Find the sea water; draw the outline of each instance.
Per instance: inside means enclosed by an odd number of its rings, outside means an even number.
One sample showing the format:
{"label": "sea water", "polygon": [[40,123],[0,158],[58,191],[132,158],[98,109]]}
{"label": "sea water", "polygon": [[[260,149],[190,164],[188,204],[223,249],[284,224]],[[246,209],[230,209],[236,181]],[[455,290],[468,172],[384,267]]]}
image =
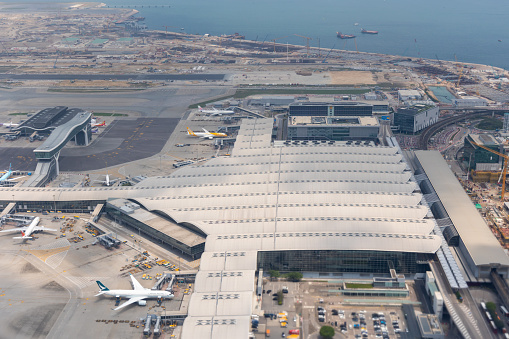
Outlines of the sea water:
{"label": "sea water", "polygon": [[[254,1],[230,0],[188,0],[184,1],[152,0],[102,0],[109,7],[130,7],[139,11],[149,29],[165,30],[168,25],[168,30],[179,31],[182,27],[186,33],[217,35],[239,33],[249,39],[269,42],[274,38],[279,43],[285,43],[305,45],[306,39],[293,35],[297,34],[311,38],[309,45],[315,47],[356,50],[354,39],[342,40],[336,37],[337,31],[347,34],[355,34],[358,51],[454,61],[478,63],[501,67],[509,70],[509,1],[505,0],[430,0],[426,1],[406,0],[261,0]],[[377,35],[360,34],[361,28],[380,31]],[[30,0],[30,2],[53,2],[41,0]],[[14,0],[2,1],[20,3]]]}

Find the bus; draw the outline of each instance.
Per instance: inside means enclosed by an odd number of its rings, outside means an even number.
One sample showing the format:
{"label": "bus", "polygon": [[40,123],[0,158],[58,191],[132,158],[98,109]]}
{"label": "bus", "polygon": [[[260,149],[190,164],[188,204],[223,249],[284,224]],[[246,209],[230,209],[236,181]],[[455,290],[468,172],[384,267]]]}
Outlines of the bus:
{"label": "bus", "polygon": [[480,304],[482,309],[484,310],[482,311],[487,311],[487,310],[486,306],[484,302],[481,302]]}
{"label": "bus", "polygon": [[497,332],[497,328],[494,322],[492,321],[490,321],[490,324],[492,329],[495,334],[497,334],[498,330]]}
{"label": "bus", "polygon": [[501,310],[505,317],[509,317],[509,313],[506,308],[502,305],[501,307],[500,305],[500,310]]}

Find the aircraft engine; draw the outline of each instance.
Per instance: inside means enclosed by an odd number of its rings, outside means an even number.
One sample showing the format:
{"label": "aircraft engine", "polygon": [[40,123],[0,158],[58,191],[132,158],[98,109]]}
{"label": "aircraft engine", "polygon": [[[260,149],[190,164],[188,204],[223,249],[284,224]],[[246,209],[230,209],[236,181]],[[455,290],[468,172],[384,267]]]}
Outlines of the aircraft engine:
{"label": "aircraft engine", "polygon": [[139,300],[138,303],[140,306],[146,306],[147,303],[146,300]]}

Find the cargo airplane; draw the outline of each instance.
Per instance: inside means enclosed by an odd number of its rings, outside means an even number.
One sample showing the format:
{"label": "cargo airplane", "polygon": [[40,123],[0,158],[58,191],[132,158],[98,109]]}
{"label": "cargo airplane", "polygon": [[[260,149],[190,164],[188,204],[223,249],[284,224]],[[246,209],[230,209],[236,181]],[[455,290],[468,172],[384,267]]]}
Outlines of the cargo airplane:
{"label": "cargo airplane", "polygon": [[12,239],[21,239],[25,240],[28,239],[32,239],[31,235],[35,232],[44,231],[58,231],[55,229],[47,228],[43,226],[38,226],[40,219],[41,218],[37,217],[32,220],[28,226],[25,226],[7,230],[4,230],[0,231],[1,232],[16,232],[21,231],[21,237],[15,237]]}
{"label": "cargo airplane", "polygon": [[137,303],[141,306],[146,306],[146,298],[169,299],[174,298],[174,294],[168,291],[158,290],[153,290],[145,288],[135,279],[133,275],[130,275],[132,282],[133,290],[110,290],[103,284],[99,281],[96,281],[101,291],[95,296],[103,295],[103,294],[119,298],[121,297],[130,298],[124,303],[113,310],[118,310],[131,304]]}
{"label": "cargo airplane", "polygon": [[205,132],[193,132],[188,126],[187,129],[188,135],[196,137],[199,137],[203,139],[207,139],[220,138],[227,137],[227,134],[223,133],[218,133],[210,132],[203,128],[201,129]]}
{"label": "cargo airplane", "polygon": [[208,115],[214,116],[221,115],[228,115],[236,113],[232,110],[217,110],[217,109],[213,107],[212,110],[206,110],[204,109],[200,106],[198,106],[200,112],[204,113]]}

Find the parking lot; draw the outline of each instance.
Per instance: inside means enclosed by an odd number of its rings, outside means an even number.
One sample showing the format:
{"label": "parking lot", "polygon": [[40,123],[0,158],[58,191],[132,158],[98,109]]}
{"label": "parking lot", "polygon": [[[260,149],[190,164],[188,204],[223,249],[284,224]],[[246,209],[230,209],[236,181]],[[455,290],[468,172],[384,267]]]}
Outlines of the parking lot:
{"label": "parking lot", "polygon": [[[400,301],[389,298],[366,299],[362,297],[356,297],[337,295],[330,295],[326,292],[328,287],[326,282],[302,282],[274,281],[266,280],[262,296],[262,308],[264,312],[264,317],[260,319],[257,338],[263,338],[268,329],[271,337],[310,338],[319,338],[318,334],[321,326],[326,325],[332,326],[336,333],[335,338],[397,338],[399,332],[406,332],[407,326],[401,304],[405,302],[414,302],[418,305],[412,298],[401,298]],[[282,305],[278,304],[278,291],[285,291]],[[299,329],[299,335],[291,334]]]}

